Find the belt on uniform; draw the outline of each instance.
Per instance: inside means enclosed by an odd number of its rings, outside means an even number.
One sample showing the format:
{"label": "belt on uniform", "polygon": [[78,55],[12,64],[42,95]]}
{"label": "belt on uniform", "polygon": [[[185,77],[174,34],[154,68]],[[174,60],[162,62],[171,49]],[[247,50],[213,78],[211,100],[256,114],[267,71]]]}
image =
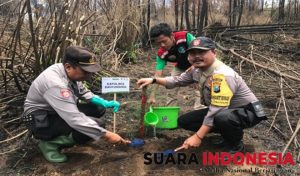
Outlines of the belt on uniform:
{"label": "belt on uniform", "polygon": [[24,114],[23,113],[22,120],[22,121],[30,131],[33,131],[34,129],[34,118],[32,114],[30,113],[26,115]]}
{"label": "belt on uniform", "polygon": [[26,115],[23,115],[23,121],[27,127],[28,128],[31,130],[33,130],[37,128],[44,128],[49,126],[48,113],[48,111],[42,110],[37,110],[35,111],[30,113]]}

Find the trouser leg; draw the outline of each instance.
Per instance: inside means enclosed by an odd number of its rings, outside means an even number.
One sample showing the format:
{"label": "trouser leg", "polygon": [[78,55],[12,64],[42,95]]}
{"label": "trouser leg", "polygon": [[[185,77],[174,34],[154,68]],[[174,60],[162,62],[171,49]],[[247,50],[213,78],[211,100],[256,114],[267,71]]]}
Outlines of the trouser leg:
{"label": "trouser leg", "polygon": [[[35,123],[35,127],[31,128],[32,131],[35,138],[40,139],[38,147],[47,161],[57,163],[64,162],[67,160],[67,156],[58,151],[63,147],[71,147],[77,143],[81,144],[86,142],[90,140],[91,138],[83,134],[72,128],[56,113],[52,113],[40,110],[32,113],[36,123],[38,119],[39,124]],[[105,107],[98,107],[91,104],[84,104],[82,105],[78,105],[78,109],[82,112],[88,116],[92,118],[98,118],[105,114]]]}
{"label": "trouser leg", "polygon": [[239,118],[236,114],[233,113],[234,110],[230,109],[231,110],[225,110],[220,112],[215,116],[214,120],[214,124],[216,128],[220,133],[225,140],[226,141],[232,144],[238,143],[238,142],[242,140],[243,136],[243,130],[241,122]]}
{"label": "trouser leg", "polygon": [[[35,129],[33,132],[34,137],[38,139],[47,140],[51,140],[59,136],[68,136],[72,132],[72,136],[76,143],[82,144],[87,142],[87,141],[91,140],[91,138],[81,133],[76,130],[71,128],[58,114],[54,113],[55,114],[48,114],[49,125],[48,127]],[[105,108],[103,107],[96,106],[92,104],[79,104],[78,107],[79,111],[92,118],[99,118],[105,114]]]}
{"label": "trouser leg", "polygon": [[[105,108],[101,106],[96,106],[92,104],[79,104],[78,107],[79,111],[85,114],[86,115],[97,119],[94,120],[100,119],[98,118],[102,117],[105,113]],[[92,139],[88,136],[74,129],[72,129],[72,135],[75,141],[80,144],[83,144],[91,140]]]}
{"label": "trouser leg", "polygon": [[99,118],[103,116],[105,114],[106,110],[103,106],[97,106],[93,104],[89,103],[85,104],[78,104],[78,108],[80,112],[84,113],[85,115],[97,118]]}
{"label": "trouser leg", "polygon": [[246,109],[242,108],[237,108],[235,109],[230,109],[224,110],[215,115],[214,120],[214,125],[218,132],[219,131],[224,139],[229,143],[233,145],[240,143],[240,142],[243,138],[243,129],[252,127],[254,126],[261,121],[261,120],[256,117],[254,113]]}
{"label": "trouser leg", "polygon": [[54,113],[52,114],[48,114],[47,119],[48,117],[49,125],[48,127],[40,128],[36,128],[33,130],[33,134],[36,139],[47,140],[45,141],[51,140],[59,136],[68,136],[72,131],[72,129],[58,114]]}
{"label": "trouser leg", "polygon": [[188,113],[184,114],[178,118],[178,123],[179,127],[180,127],[187,130],[193,131],[197,132],[202,125],[204,118],[208,111],[208,108],[205,109],[203,109],[192,111]]}

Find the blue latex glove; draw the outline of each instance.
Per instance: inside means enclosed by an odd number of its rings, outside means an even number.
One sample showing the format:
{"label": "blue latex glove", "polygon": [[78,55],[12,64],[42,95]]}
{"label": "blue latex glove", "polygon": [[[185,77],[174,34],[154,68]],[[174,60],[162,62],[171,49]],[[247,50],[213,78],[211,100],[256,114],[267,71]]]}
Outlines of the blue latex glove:
{"label": "blue latex glove", "polygon": [[95,96],[94,95],[90,101],[91,103],[97,105],[95,106],[100,106],[100,105],[106,108],[114,108],[114,112],[118,112],[120,105],[120,103],[116,101],[108,101],[96,95]]}

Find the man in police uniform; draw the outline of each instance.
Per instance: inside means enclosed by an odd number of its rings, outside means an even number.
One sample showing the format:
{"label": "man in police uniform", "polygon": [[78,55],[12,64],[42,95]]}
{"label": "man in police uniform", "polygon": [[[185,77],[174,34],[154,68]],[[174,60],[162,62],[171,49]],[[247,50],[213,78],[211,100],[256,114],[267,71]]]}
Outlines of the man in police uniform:
{"label": "man in police uniform", "polygon": [[[51,162],[65,162],[67,159],[66,155],[59,153],[59,149],[63,147],[70,147],[77,143],[82,144],[92,139],[96,140],[102,138],[112,143],[130,143],[130,141],[125,140],[117,134],[111,132],[100,126],[99,118],[104,115],[106,108],[113,108],[116,113],[121,105],[116,101],[107,101],[94,94],[89,90],[84,87],[81,81],[88,79],[92,73],[100,71],[100,66],[96,63],[94,55],[86,48],[75,46],[70,46],[65,51],[65,56],[62,63],[54,64],[41,73],[33,82],[28,92],[25,102],[23,119],[35,138],[40,139],[38,146],[46,159]],[[85,101],[85,104],[78,104],[78,99]]]}
{"label": "man in police uniform", "polygon": [[252,127],[261,121],[266,118],[260,103],[241,77],[231,68],[226,65],[216,58],[215,44],[211,39],[204,37],[200,37],[193,40],[187,51],[189,53],[188,60],[193,66],[180,76],[174,76],[163,78],[145,78],[138,80],[137,84],[141,87],[154,83],[165,86],[167,88],[171,88],[190,85],[188,84],[198,83],[201,95],[201,102],[209,108],[192,111],[179,117],[178,122],[179,126],[188,130],[195,131],[195,134],[185,140],[181,147],[180,147],[175,150],[185,149],[192,147],[198,147],[207,133],[211,131],[218,132],[222,135],[224,142],[222,143],[225,147],[225,151],[232,153],[244,151],[244,146],[242,141],[243,137],[243,129]]}

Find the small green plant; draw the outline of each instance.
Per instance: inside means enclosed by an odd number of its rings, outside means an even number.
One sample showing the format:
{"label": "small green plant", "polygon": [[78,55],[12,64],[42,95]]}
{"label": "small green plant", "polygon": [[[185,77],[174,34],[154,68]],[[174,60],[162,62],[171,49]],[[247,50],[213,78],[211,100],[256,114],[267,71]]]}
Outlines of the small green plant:
{"label": "small green plant", "polygon": [[130,63],[128,62],[136,63],[136,61],[138,57],[137,55],[139,46],[136,44],[132,44],[128,47],[129,48],[125,50],[127,51],[124,61],[126,63]]}

